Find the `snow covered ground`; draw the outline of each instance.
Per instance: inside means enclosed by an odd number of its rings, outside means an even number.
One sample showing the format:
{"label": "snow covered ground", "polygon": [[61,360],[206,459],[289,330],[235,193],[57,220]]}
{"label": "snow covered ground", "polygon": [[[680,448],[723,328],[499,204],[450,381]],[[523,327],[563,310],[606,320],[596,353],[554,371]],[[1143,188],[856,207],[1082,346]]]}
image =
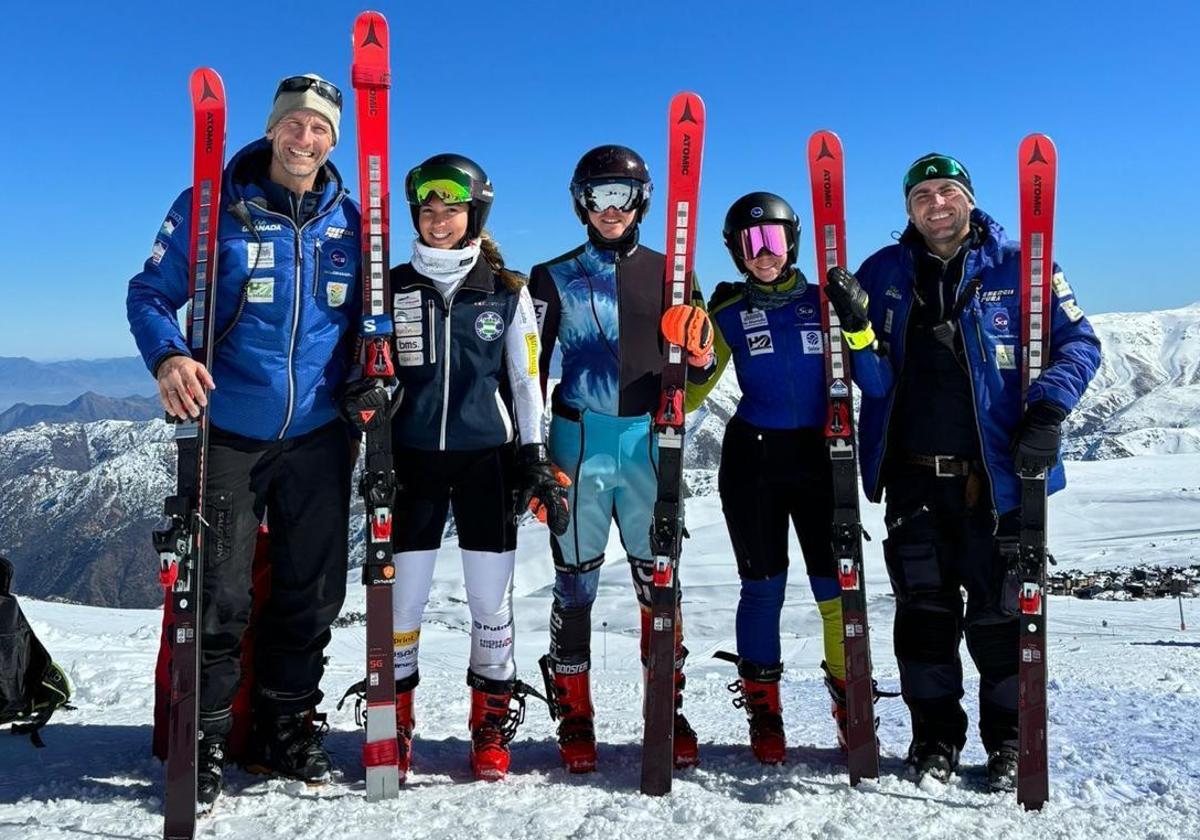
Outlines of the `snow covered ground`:
{"label": "snow covered ground", "polygon": [[[787,766],[763,769],[748,753],[744,716],[729,704],[733,667],[711,659],[715,649],[732,649],[737,580],[716,497],[690,501],[683,573],[689,680],[685,709],[701,738],[702,766],[676,775],[672,795],[657,800],[639,795],[641,681],[633,597],[615,533],[594,618],[594,689],[601,746],[599,772],[574,778],[559,767],[551,722],[534,700],[514,745],[513,774],[502,784],[474,783],[467,768],[466,612],[456,552],[445,547],[423,633],[415,769],[397,802],[366,804],[352,712],[326,703],[333,731],[327,740],[342,777],[320,790],[231,771],[228,794],[200,827],[200,836],[216,838],[616,838],[1088,838],[1195,838],[1200,831],[1200,601],[1184,602],[1189,630],[1181,633],[1176,601],[1089,602],[1057,597],[1050,600],[1051,801],[1039,814],[1025,814],[1011,797],[985,793],[981,766],[984,756],[973,730],[959,775],[948,785],[916,786],[902,767],[909,734],[906,711],[899,700],[881,701],[882,779],[849,789],[821,681],[817,615],[802,574],[795,575],[785,612],[783,697],[790,751]],[[44,733],[48,748],[36,751],[25,738],[0,737],[0,838],[161,837],[161,765],[149,755],[152,674],[160,617],[157,611],[109,610],[26,600],[35,628],[74,681],[78,711],[61,714]],[[1109,565],[1119,562],[1197,562],[1200,552],[1200,454],[1070,464],[1071,487],[1052,502],[1052,546],[1064,566]],[[517,582],[518,660],[524,680],[538,684],[536,661],[546,647],[551,571],[544,529],[522,530]],[[890,643],[893,607],[880,554],[881,509],[868,504],[863,510],[873,541],[866,545],[876,672],[882,685],[893,688],[898,680]],[[361,675],[363,628],[336,630],[324,688],[333,699]],[[354,584],[346,609],[362,609],[362,588]],[[966,708],[974,715],[972,678]]]}

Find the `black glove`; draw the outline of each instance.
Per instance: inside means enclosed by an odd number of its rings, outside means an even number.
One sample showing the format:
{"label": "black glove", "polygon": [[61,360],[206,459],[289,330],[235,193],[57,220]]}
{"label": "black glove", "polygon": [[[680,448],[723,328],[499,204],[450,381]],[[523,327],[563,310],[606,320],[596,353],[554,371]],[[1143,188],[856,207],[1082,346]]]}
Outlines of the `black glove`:
{"label": "black glove", "polygon": [[390,395],[382,380],[367,378],[350,383],[346,388],[341,403],[341,410],[346,419],[361,432],[379,428],[390,419]]}
{"label": "black glove", "polygon": [[519,483],[520,490],[517,513],[529,508],[540,521],[546,523],[556,537],[565,533],[569,524],[569,515],[566,489],[571,483],[566,474],[550,462],[545,444],[528,444],[521,446],[518,455]]}
{"label": "black glove", "polygon": [[844,333],[858,333],[870,328],[868,313],[868,296],[852,273],[839,266],[834,266],[827,271],[826,294],[837,314]]}
{"label": "black glove", "polygon": [[1065,410],[1050,402],[1038,401],[1027,408],[1019,424],[1010,447],[1014,460],[1014,466],[1018,475],[1033,477],[1054,466],[1058,459],[1058,451],[1061,438],[1061,424],[1068,414]]}

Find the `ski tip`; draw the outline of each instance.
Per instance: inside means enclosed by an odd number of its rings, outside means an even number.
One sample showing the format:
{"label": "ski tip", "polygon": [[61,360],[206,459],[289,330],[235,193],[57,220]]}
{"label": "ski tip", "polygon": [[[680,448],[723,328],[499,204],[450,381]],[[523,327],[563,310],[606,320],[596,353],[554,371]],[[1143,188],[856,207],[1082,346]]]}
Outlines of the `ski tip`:
{"label": "ski tip", "polygon": [[388,26],[387,21],[383,14],[376,11],[369,10],[360,13],[355,20],[353,39],[353,44],[356,49],[368,48],[374,46],[386,51],[388,47]]}
{"label": "ski tip", "polygon": [[1041,164],[1053,166],[1057,156],[1055,144],[1048,135],[1040,133],[1031,133],[1022,139],[1019,149],[1019,161],[1022,166],[1030,166]]}
{"label": "ski tip", "polygon": [[811,162],[816,162],[822,160],[839,160],[842,156],[842,146],[839,136],[834,132],[822,129],[815,132],[810,136],[808,143],[808,155]]}
{"label": "ski tip", "polygon": [[209,67],[201,67],[194,70],[190,75],[189,86],[194,104],[198,107],[214,107],[224,102],[224,88],[222,78],[217,71]]}
{"label": "ski tip", "polygon": [[690,122],[700,124],[705,118],[705,106],[702,98],[697,94],[691,91],[681,91],[672,97],[670,110],[672,117],[672,123],[679,123]]}

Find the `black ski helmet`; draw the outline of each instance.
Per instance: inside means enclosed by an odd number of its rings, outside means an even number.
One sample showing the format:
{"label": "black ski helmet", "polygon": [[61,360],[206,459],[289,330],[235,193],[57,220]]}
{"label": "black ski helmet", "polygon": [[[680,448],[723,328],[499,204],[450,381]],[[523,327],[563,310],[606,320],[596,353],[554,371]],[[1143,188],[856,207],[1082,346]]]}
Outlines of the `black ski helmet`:
{"label": "black ski helmet", "polygon": [[726,214],[723,231],[725,245],[739,272],[749,274],[741,255],[741,250],[736,238],[738,232],[756,225],[778,223],[785,225],[788,247],[786,261],[780,273],[780,279],[785,279],[796,260],[798,241],[801,229],[800,221],[790,204],[780,196],[767,192],[752,192],[736,200]]}
{"label": "black ski helmet", "polygon": [[469,188],[467,239],[474,240],[480,236],[489,214],[493,198],[493,187],[487,175],[479,165],[467,157],[451,153],[442,153],[429,158],[410,170],[405,180],[405,192],[411,211],[414,230],[419,231],[418,220],[422,201],[418,200],[416,177],[423,170],[443,168],[455,171],[465,187]]}
{"label": "black ski helmet", "polygon": [[640,223],[649,206],[652,185],[648,169],[643,158],[635,150],[621,145],[609,144],[596,147],[585,153],[576,165],[570,186],[573,207],[581,223],[588,224],[587,211],[576,198],[577,189],[588,182],[611,178],[628,178],[644,184],[644,199],[638,211],[635,223]]}

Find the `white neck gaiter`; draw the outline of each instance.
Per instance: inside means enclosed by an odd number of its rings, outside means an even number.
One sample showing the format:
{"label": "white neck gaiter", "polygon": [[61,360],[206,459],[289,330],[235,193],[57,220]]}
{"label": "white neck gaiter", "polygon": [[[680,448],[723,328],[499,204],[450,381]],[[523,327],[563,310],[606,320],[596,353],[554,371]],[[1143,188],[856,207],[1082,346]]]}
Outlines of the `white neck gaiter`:
{"label": "white neck gaiter", "polygon": [[474,240],[464,247],[457,249],[438,249],[427,246],[417,237],[413,242],[412,266],[417,272],[433,281],[446,295],[455,289],[475,265],[480,253],[480,240]]}

